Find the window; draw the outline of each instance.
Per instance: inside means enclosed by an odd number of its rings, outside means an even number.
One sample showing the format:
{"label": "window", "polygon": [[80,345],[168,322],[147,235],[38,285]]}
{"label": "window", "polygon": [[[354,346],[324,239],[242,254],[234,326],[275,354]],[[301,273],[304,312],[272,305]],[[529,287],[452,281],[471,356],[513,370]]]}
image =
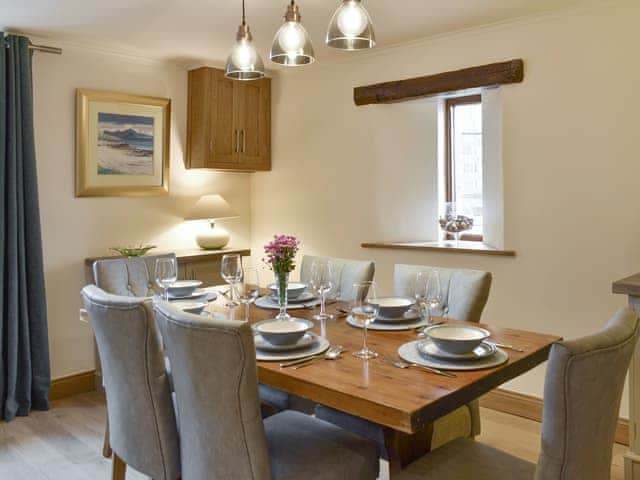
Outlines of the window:
{"label": "window", "polygon": [[447,99],[445,106],[445,133],[446,137],[445,158],[445,202],[456,202],[458,214],[470,216],[474,219],[474,224],[472,229],[462,234],[460,238],[464,240],[483,241],[483,141],[482,118],[482,104],[480,95],[467,96]]}

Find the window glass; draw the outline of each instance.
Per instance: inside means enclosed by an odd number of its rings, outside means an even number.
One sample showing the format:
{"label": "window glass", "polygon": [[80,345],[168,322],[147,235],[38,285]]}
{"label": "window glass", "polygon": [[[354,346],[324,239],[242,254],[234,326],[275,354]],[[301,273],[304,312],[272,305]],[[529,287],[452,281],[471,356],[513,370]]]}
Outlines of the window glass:
{"label": "window glass", "polygon": [[449,141],[451,146],[449,171],[453,177],[450,181],[451,189],[449,201],[453,201],[457,203],[459,213],[470,213],[474,219],[474,225],[472,230],[464,233],[469,234],[482,235],[482,225],[483,221],[482,210],[483,203],[482,158],[482,108],[481,103],[456,103],[450,105],[450,118],[451,124]]}

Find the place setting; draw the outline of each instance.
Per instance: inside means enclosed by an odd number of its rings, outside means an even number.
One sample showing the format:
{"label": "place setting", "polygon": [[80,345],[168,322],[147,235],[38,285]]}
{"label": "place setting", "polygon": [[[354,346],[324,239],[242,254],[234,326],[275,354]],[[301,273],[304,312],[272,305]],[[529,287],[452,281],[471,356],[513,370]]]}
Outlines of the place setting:
{"label": "place setting", "polygon": [[347,312],[347,323],[357,328],[367,328],[371,330],[386,331],[399,331],[415,329],[421,329],[430,325],[432,314],[442,303],[442,296],[439,275],[436,270],[430,272],[419,272],[416,276],[414,284],[414,298],[398,296],[378,297],[375,291],[375,284],[372,291],[363,292],[359,295],[365,295],[369,300],[368,304],[375,304],[377,314],[375,318],[368,323],[361,321],[362,316],[360,311],[362,307],[357,304],[353,305],[351,311]]}
{"label": "place setting", "polygon": [[255,323],[252,327],[254,331],[254,342],[256,350],[256,360],[261,361],[286,361],[304,359],[322,354],[329,349],[330,345],[328,340],[311,331],[314,326],[312,321],[298,318],[284,319],[283,320],[274,318]]}
{"label": "place setting", "polygon": [[[308,289],[308,285],[301,282],[288,282],[286,289],[286,301],[285,308],[289,310],[302,309],[310,309],[315,308],[320,305],[321,300],[318,296]],[[274,310],[279,310],[281,307],[278,284],[277,286],[275,283],[268,286],[269,294],[260,297],[256,300],[255,305],[260,308]]]}
{"label": "place setting", "polygon": [[197,315],[202,314],[209,303],[215,301],[218,296],[217,292],[212,288],[202,288],[203,281],[196,280],[177,280],[177,263],[175,258],[169,257],[164,257],[156,260],[155,270],[156,274],[156,283],[163,291],[163,295],[164,299],[183,311]]}
{"label": "place setting", "polygon": [[[413,300],[409,298],[399,297],[381,297],[377,299],[378,312],[375,318],[371,322],[366,325],[369,330],[390,331],[396,331],[409,330],[423,327],[428,325],[429,319],[421,314]],[[364,328],[365,324],[362,320],[363,314],[361,307],[354,307],[348,313],[346,319],[347,323],[352,326],[358,328]]]}
{"label": "place setting", "polygon": [[520,350],[515,347],[505,345],[501,347],[489,340],[491,333],[486,329],[475,326],[444,323],[427,327],[420,339],[406,343],[399,347],[398,354],[401,359],[412,366],[425,367],[438,370],[467,371],[491,368],[507,363],[509,356],[504,347]]}

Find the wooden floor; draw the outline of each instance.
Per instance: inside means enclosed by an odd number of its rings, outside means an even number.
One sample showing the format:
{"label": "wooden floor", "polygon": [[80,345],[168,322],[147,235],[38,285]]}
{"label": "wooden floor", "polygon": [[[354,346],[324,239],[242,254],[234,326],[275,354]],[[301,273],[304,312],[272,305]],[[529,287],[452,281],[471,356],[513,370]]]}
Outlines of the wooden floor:
{"label": "wooden floor", "polygon": [[[110,478],[111,461],[103,458],[101,453],[105,413],[104,401],[98,393],[89,393],[53,402],[50,412],[34,412],[28,417],[18,419],[10,423],[0,423],[0,479],[23,480],[97,480]],[[482,434],[478,440],[533,462],[537,460],[540,438],[540,423],[482,408]],[[611,480],[624,480],[622,455],[627,447],[615,445]],[[127,480],[139,480],[148,478],[130,469],[127,474]]]}

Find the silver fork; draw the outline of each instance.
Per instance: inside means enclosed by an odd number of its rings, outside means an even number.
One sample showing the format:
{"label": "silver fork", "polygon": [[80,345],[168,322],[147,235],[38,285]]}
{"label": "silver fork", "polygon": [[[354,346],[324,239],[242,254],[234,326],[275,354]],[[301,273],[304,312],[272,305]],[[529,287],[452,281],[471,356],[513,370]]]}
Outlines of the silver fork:
{"label": "silver fork", "polygon": [[406,369],[411,367],[418,368],[422,369],[435,374],[451,378],[457,378],[454,374],[437,369],[430,367],[413,363],[409,363],[399,360],[395,360],[391,355],[387,354],[386,357],[388,362],[392,365],[397,368]]}

